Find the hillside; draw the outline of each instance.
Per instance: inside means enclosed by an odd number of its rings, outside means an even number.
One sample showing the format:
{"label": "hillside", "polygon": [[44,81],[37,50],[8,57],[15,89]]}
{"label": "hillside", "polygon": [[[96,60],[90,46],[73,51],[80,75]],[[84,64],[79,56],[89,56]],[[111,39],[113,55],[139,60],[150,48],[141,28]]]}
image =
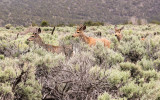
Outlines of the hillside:
{"label": "hillside", "polygon": [[27,25],[31,23],[32,22],[34,22],[38,24],[43,20],[47,20],[50,24],[71,23],[77,23],[82,22],[86,20],[103,21],[103,22],[115,24],[127,21],[130,17],[135,16],[139,18],[144,18],[148,20],[148,21],[155,20],[160,20],[160,9],[159,4],[160,6],[160,1],[158,0],[0,0],[0,25],[4,25],[9,23],[13,24],[22,25]]}

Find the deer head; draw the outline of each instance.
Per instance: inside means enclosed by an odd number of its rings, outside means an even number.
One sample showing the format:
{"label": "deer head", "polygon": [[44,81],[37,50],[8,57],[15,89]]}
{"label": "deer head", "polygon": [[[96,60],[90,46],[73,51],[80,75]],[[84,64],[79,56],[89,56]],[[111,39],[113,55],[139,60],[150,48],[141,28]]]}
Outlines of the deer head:
{"label": "deer head", "polygon": [[42,39],[41,38],[38,34],[39,33],[34,33],[26,40],[29,41],[33,41],[37,43],[42,43]]}
{"label": "deer head", "polygon": [[141,40],[145,41],[144,40],[148,37],[146,36],[149,36],[149,34],[144,34],[146,35],[141,36]]}
{"label": "deer head", "polygon": [[83,34],[84,36],[83,32],[86,28],[87,27],[83,25],[79,25],[81,26],[77,27],[76,33],[71,36],[74,37],[81,37]]}
{"label": "deer head", "polygon": [[122,28],[118,29],[117,30],[117,26],[115,26],[115,35],[117,38],[119,42],[122,38],[123,36],[121,33],[121,32],[124,28],[124,25]]}

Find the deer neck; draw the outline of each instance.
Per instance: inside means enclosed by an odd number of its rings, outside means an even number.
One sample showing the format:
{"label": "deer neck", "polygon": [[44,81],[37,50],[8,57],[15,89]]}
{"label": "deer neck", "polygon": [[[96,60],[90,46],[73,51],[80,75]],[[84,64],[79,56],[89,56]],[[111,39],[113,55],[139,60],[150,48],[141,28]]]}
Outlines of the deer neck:
{"label": "deer neck", "polygon": [[88,37],[82,33],[81,32],[81,37],[84,42],[89,43],[89,37]]}
{"label": "deer neck", "polygon": [[38,39],[37,38],[34,42],[38,44],[39,46],[44,47],[45,47],[45,43],[43,42],[41,38]]}

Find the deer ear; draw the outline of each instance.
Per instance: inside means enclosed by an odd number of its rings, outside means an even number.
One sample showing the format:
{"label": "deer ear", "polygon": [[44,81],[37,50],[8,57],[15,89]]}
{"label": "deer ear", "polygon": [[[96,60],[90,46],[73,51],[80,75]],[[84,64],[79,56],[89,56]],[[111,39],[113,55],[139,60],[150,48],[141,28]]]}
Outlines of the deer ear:
{"label": "deer ear", "polygon": [[41,33],[41,28],[38,28],[38,33]]}
{"label": "deer ear", "polygon": [[84,25],[83,28],[84,31],[86,29],[86,25]]}
{"label": "deer ear", "polygon": [[115,24],[114,29],[117,30],[117,25],[116,26]]}
{"label": "deer ear", "polygon": [[119,30],[117,29],[117,25],[114,26],[115,31]]}
{"label": "deer ear", "polygon": [[77,30],[81,30],[83,26],[82,24],[81,24],[77,26]]}
{"label": "deer ear", "polygon": [[122,30],[124,29],[124,25],[122,28],[119,29]]}
{"label": "deer ear", "polygon": [[82,31],[83,30],[83,26],[81,25],[80,25],[78,30]]}
{"label": "deer ear", "polygon": [[80,28],[80,25],[77,25],[77,30],[81,29]]}

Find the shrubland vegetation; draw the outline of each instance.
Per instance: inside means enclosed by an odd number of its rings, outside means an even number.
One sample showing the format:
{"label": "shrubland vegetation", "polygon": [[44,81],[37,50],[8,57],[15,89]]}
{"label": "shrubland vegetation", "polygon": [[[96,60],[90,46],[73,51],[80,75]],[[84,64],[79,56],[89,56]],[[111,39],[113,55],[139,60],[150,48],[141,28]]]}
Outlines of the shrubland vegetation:
{"label": "shrubland vegetation", "polygon": [[40,25],[41,27],[45,27],[49,26],[49,23],[46,21],[42,21]]}
{"label": "shrubland vegetation", "polygon": [[83,25],[90,26],[97,26],[104,25],[104,23],[100,22],[87,21],[83,23],[85,24]]}
{"label": "shrubland vegetation", "polygon": [[[160,34],[154,34],[160,32],[160,25],[149,24],[151,25],[126,25],[122,33],[124,38],[119,42],[114,34],[114,25],[100,26],[91,26],[86,29],[84,33],[88,36],[96,37],[95,32],[100,31],[103,37],[111,41],[111,48],[104,47],[102,43],[97,43],[96,46],[90,47],[78,38],[73,38],[72,35],[76,30],[76,26],[70,27],[66,26],[62,27],[57,27],[53,35],[51,35],[52,27],[42,27],[42,32],[40,35],[42,39],[45,43],[54,45],[73,44],[74,49],[74,53],[72,57],[67,58],[62,54],[54,54],[45,50],[32,42],[26,41],[32,33],[29,33],[25,35],[21,35],[17,38],[17,33],[26,29],[25,27],[20,27],[0,28],[0,100],[46,100],[50,98],[57,100],[160,100],[160,84],[159,86],[160,78]],[[146,40],[141,40],[141,37],[147,35],[145,34],[150,34],[144,39]],[[119,25],[119,27],[123,25]]]}

